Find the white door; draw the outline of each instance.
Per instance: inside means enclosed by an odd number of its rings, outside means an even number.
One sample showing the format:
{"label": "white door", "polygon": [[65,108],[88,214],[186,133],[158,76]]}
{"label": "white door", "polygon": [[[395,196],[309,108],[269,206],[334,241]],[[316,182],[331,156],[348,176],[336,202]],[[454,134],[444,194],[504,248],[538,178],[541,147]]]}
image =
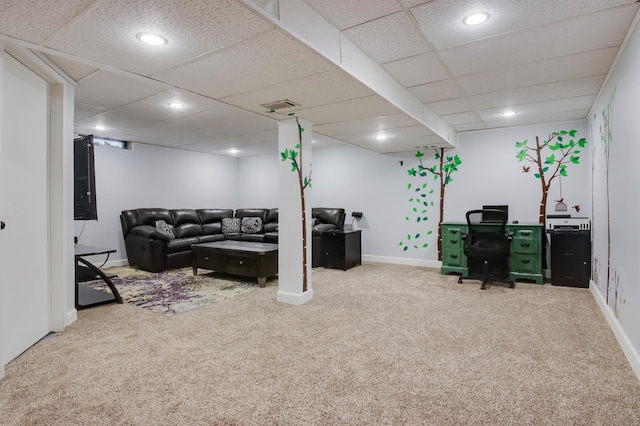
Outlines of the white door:
{"label": "white door", "polygon": [[48,83],[9,55],[0,51],[1,105],[0,116],[0,221],[4,223],[4,229],[0,230],[0,344],[0,365],[5,365],[43,337],[50,331],[49,315],[48,250],[49,233],[48,214]]}

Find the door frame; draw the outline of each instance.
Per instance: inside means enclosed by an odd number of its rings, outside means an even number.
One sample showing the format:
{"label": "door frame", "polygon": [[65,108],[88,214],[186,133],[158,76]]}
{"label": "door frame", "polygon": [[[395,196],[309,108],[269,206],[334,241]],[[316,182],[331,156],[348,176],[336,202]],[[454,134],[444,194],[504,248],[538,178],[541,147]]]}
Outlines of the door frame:
{"label": "door frame", "polygon": [[[0,42],[0,70],[4,70],[4,56],[9,54],[46,81],[49,89],[48,99],[49,107],[48,152],[48,227],[49,231],[48,240],[49,254],[48,265],[49,323],[50,331],[61,331],[78,319],[74,301],[75,287],[73,227],[73,145],[74,100],[75,82],[44,57],[31,50],[26,45]],[[4,363],[0,362],[0,380],[5,376]],[[0,95],[3,90],[3,71],[0,75]],[[0,126],[2,126],[2,110],[0,106]],[[0,326],[0,344],[3,338]]]}

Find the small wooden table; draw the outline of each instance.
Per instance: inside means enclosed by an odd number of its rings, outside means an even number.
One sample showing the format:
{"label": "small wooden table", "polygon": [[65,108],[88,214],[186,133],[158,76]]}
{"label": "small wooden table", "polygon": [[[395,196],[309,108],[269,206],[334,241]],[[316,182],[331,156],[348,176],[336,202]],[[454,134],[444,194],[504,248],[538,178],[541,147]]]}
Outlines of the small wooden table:
{"label": "small wooden table", "polygon": [[267,277],[274,276],[278,273],[278,244],[242,241],[225,240],[216,242],[196,244],[192,245],[192,250],[194,257],[193,274],[197,275],[198,268],[212,270],[217,272],[226,273],[256,278],[260,287],[265,287]]}

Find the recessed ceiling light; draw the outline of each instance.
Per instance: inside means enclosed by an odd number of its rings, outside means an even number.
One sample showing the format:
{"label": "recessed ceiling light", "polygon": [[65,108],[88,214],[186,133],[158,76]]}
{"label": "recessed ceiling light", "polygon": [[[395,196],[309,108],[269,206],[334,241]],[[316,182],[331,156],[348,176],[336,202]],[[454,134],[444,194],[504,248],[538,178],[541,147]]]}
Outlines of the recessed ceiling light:
{"label": "recessed ceiling light", "polygon": [[377,136],[376,134],[376,139],[380,141],[386,140],[387,138],[388,137],[384,134],[378,134]]}
{"label": "recessed ceiling light", "polygon": [[170,107],[179,109],[184,107],[184,104],[177,102],[170,102],[169,105]]}
{"label": "recessed ceiling light", "polygon": [[93,128],[96,130],[105,130],[105,127],[100,125],[98,125]]}
{"label": "recessed ceiling light", "polygon": [[489,13],[485,12],[480,12],[478,13],[474,13],[467,16],[463,19],[463,23],[467,25],[478,25],[488,20],[490,16]]}
{"label": "recessed ceiling light", "polygon": [[504,117],[511,117],[515,115],[516,113],[513,111],[506,111],[501,114]]}
{"label": "recessed ceiling light", "polygon": [[166,45],[169,42],[166,38],[160,35],[151,33],[143,32],[144,33],[139,33],[135,36],[142,42],[149,45],[156,46]]}
{"label": "recessed ceiling light", "polygon": [[236,154],[240,151],[239,150],[235,148],[231,148],[227,151],[231,154]]}

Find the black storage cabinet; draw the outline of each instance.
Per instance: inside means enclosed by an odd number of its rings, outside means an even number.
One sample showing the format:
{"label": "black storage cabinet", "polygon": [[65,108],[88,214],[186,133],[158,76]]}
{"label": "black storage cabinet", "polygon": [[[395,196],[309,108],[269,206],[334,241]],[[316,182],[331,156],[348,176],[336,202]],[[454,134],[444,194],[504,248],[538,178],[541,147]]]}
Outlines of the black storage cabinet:
{"label": "black storage cabinet", "polygon": [[551,236],[551,285],[588,288],[589,286],[591,263],[591,250],[590,231],[578,230],[555,230],[550,232]]}
{"label": "black storage cabinet", "polygon": [[322,262],[322,267],[331,268],[346,270],[354,266],[361,264],[361,230],[332,230],[322,233],[322,249],[323,253]]}

